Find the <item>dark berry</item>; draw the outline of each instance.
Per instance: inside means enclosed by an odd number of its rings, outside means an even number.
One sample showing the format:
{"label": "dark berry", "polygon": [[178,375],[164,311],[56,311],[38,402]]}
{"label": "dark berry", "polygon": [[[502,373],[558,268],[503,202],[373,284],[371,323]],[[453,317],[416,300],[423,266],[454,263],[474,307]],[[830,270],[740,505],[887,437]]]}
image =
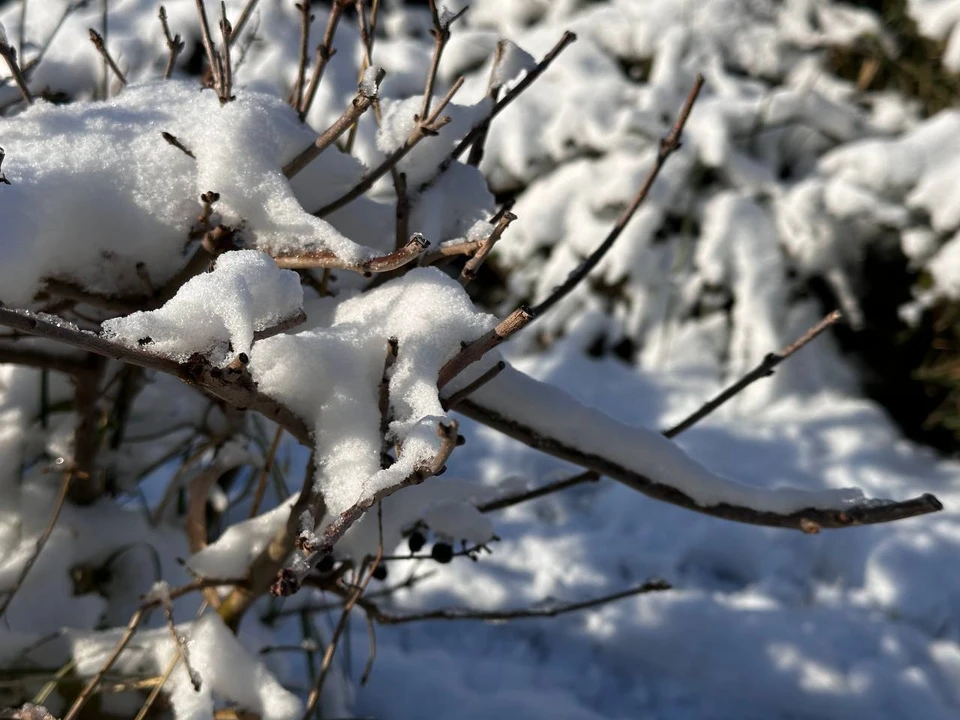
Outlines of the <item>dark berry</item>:
{"label": "dark berry", "polygon": [[432,558],[439,563],[444,564],[449,563],[453,557],[453,547],[449,543],[439,542],[433,545],[431,552]]}
{"label": "dark berry", "polygon": [[414,530],[410,535],[408,539],[408,545],[411,552],[416,553],[420,551],[424,546],[426,542],[425,536],[419,531]]}
{"label": "dark berry", "polygon": [[386,565],[379,565],[375,567],[372,573],[373,578],[379,581],[383,581],[387,578],[388,572]]}
{"label": "dark berry", "polygon": [[316,568],[320,573],[328,573],[333,569],[334,565],[334,560],[332,555],[326,555],[317,563]]}

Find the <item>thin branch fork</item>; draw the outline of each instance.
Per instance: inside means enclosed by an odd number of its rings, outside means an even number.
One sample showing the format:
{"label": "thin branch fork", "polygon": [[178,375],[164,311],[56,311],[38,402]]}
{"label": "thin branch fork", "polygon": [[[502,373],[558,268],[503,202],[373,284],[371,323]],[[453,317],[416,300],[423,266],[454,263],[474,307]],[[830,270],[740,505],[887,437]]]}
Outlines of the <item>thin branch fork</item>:
{"label": "thin branch fork", "polygon": [[7,42],[0,42],[0,54],[6,63],[17,86],[24,100],[28,105],[32,105],[33,101],[33,97],[28,88],[22,71],[17,61],[17,54],[15,48]]}
{"label": "thin branch fork", "polygon": [[314,213],[317,217],[323,217],[345,206],[368,191],[376,181],[399,163],[420,141],[429,136],[436,135],[451,119],[440,114],[463,84],[465,78],[459,77],[428,118],[418,118],[413,129],[402,145],[389,154],[378,166],[368,172],[356,186],[339,198],[321,208]]}
{"label": "thin branch fork", "polygon": [[556,44],[533,69],[528,72],[519,83],[515,86],[500,100],[493,107],[489,115],[472,128],[469,132],[448,155],[440,165],[436,175],[419,186],[419,192],[423,192],[435,183],[454,161],[458,159],[465,151],[487,131],[492,120],[499,114],[542,75],[542,74],[567,46],[576,40],[576,35],[567,30]]}
{"label": "thin branch fork", "polygon": [[[342,115],[309,146],[283,167],[283,175],[289,179],[293,178],[319,156],[323,151],[334,143],[345,132],[356,123],[359,118],[370,108],[376,99],[376,92],[370,93],[365,93],[362,87]],[[377,91],[386,73],[381,68],[377,73],[375,80]]]}
{"label": "thin branch fork", "polygon": [[306,79],[306,68],[308,63],[310,27],[315,17],[311,11],[311,0],[301,0],[295,5],[301,14],[300,52],[297,75],[291,98],[291,104],[298,111],[302,105]]}
{"label": "thin branch fork", "polygon": [[278,267],[290,269],[306,269],[317,268],[350,270],[368,276],[372,274],[388,272],[404,266],[414,261],[424,253],[429,243],[421,234],[415,233],[404,247],[382,256],[378,256],[357,262],[347,262],[329,251],[319,251],[290,255],[278,255],[274,257]]}
{"label": "thin branch fork", "polygon": [[333,47],[333,41],[341,16],[349,6],[352,0],[332,0],[326,28],[321,43],[317,45],[315,53],[315,62],[309,85],[299,109],[299,119],[303,123],[312,105],[326,66],[336,51]]}
{"label": "thin branch fork", "polygon": [[511,212],[505,212],[501,216],[491,234],[482,241],[476,252],[467,261],[458,279],[462,286],[466,286],[475,279],[480,268],[506,229],[518,217]]}
{"label": "thin branch fork", "polygon": [[661,140],[654,164],[631,203],[625,208],[604,240],[583,263],[570,273],[566,281],[559,286],[544,300],[535,306],[518,308],[493,330],[466,346],[441,369],[438,383],[441,388],[467,367],[545,313],[574,289],[602,259],[617,240],[636,211],[644,201],[668,158],[679,148],[682,132],[704,83],[704,77],[699,73],[670,132]]}
{"label": "thin branch fork", "polygon": [[443,51],[450,38],[450,26],[465,13],[469,7],[465,7],[451,17],[441,17],[437,7],[436,0],[429,0],[429,8],[431,13],[432,23],[431,33],[435,42],[430,67],[428,71],[424,93],[419,118],[427,117],[430,111],[434,87]]}
{"label": "thin branch fork", "polygon": [[114,74],[122,85],[126,87],[127,81],[125,75],[119,68],[106,47],[104,39],[94,28],[88,28],[90,38],[94,46],[103,59],[106,64]]}
{"label": "thin branch fork", "polygon": [[171,76],[177,59],[184,49],[186,45],[179,34],[172,35],[169,28],[165,7],[162,4],[159,9],[159,16],[165,40],[168,48],[169,54],[163,77],[168,80]]}

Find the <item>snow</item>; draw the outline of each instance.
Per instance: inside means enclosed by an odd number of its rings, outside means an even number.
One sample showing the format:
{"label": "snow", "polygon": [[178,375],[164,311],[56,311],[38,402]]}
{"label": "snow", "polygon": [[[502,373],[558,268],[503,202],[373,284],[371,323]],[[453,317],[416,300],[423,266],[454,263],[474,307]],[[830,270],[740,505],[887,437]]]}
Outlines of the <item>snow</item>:
{"label": "snow", "polygon": [[[324,717],[441,717],[770,719],[953,719],[960,708],[960,607],[957,463],[908,442],[858,386],[861,374],[828,333],[673,444],[658,434],[839,304],[852,324],[870,319],[859,297],[867,254],[900,247],[920,283],[901,314],[917,319],[932,303],[960,299],[959,115],[949,110],[925,119],[901,93],[859,91],[831,72],[826,54],[863,36],[875,37],[891,58],[897,49],[874,13],[832,0],[662,2],[651,0],[475,0],[456,24],[439,70],[434,105],[460,74],[467,76],[437,137],[427,137],[400,163],[410,194],[409,229],[437,244],[487,235],[498,202],[515,195],[517,219],[488,262],[493,278],[474,297],[441,270],[419,267],[382,282],[339,271],[321,299],[268,255],[325,249],[353,262],[394,249],[395,196],[387,177],[366,197],[321,220],[310,213],[343,194],[408,137],[419,109],[432,46],[428,10],[385,2],[373,58],[385,71],[382,127],[370,111],[358,123],[351,155],[332,147],[290,182],[280,169],[334,121],[357,93],[361,49],[352,10],[341,20],[332,60],[304,125],[285,102],[299,62],[299,16],[291,4],[262,0],[233,53],[237,100],[224,106],[184,70],[197,42],[195,2],[165,1],[171,28],[188,43],[171,82],[157,82],[168,55],[151,0],[111,3],[108,45],[131,82],[110,99],[91,102],[103,68],[85,33],[102,22],[98,3],[75,9],[29,80],[36,95],[47,86],[72,102],[24,107],[9,79],[0,89],[7,185],[0,185],[0,303],[175,359],[201,353],[218,365],[245,354],[260,391],[293,409],[313,433],[308,450],[281,443],[258,516],[249,518],[251,495],[265,459],[274,425],[215,403],[171,377],[107,366],[97,403],[110,497],[89,508],[69,503],[0,624],[0,664],[58,669],[73,657],[82,678],[97,672],[145,592],[156,598],[195,577],[241,577],[289,519],[309,450],[318,455],[315,481],[332,515],[398,487],[440,448],[436,425],[456,419],[466,443],[451,455],[446,473],[390,495],[354,524],[334,549],[337,562],[408,553],[404,536],[417,524],[431,542],[490,543],[478,562],[387,561],[387,588],[416,573],[430,576],[386,597],[369,594],[385,611],[551,607],[663,577],[675,588],[559,617],[508,623],[423,623],[379,628],[371,683],[357,683],[369,649],[360,609],[356,609],[322,694]],[[708,77],[678,153],[670,158],[649,198],[590,280],[502,350],[510,365],[473,399],[689,494],[703,506],[729,501],[779,512],[935,492],[947,508],[934,516],[813,536],[734,524],[650,500],[606,479],[486,515],[475,505],[579,472],[443,408],[435,379],[445,361],[522,301],[542,299],[600,241],[642,180],[697,71]],[[287,600],[260,599],[234,633],[193,594],[172,601],[203,685],[196,692],[181,662],[165,687],[177,718],[206,718],[225,704],[268,718],[300,717],[310,677],[302,649],[302,618],[276,614],[332,599],[307,589]],[[64,471],[74,459],[74,382],[61,373],[0,366],[0,590],[13,587],[49,521]],[[69,282],[108,297],[140,297],[165,286],[197,248],[201,192],[219,192],[211,220],[234,229],[239,244],[155,311],[121,315],[85,304],[59,311],[47,281]],[[418,192],[458,139],[489,114],[488,83],[510,86],[569,29],[579,36],[548,71],[493,122],[479,169],[456,162],[429,190]],[[190,556],[177,499],[197,473],[218,463],[236,470],[211,491],[207,512],[212,543]],[[118,672],[160,674],[177,652],[157,610],[120,658]],[[909,0],[906,7],[923,32],[946,43],[945,68],[960,69],[960,2]],[[23,65],[36,58],[68,0],[28,4]],[[389,339],[400,349],[387,377],[394,464],[382,468],[379,397]],[[136,385],[122,444],[113,448],[119,391]],[[133,717],[141,698],[103,696],[103,712]],[[64,353],[50,342],[3,337],[0,347]],[[256,335],[303,309],[307,321],[267,340]],[[292,521],[307,534],[321,531],[331,519],[306,513]],[[444,391],[462,387],[501,358],[495,352]],[[0,19],[18,35],[20,4],[6,3]],[[585,354],[625,346],[632,364]],[[55,691],[44,703],[62,717],[66,700]],[[161,139],[160,132],[175,134],[196,160]],[[371,93],[375,66],[360,75],[360,92]],[[500,42],[506,55],[491,75],[490,59]],[[230,0],[226,11],[234,22],[246,0]],[[318,613],[314,641],[330,635]],[[172,503],[155,514],[170,482]]]}
{"label": "snow", "polygon": [[297,273],[280,269],[270,257],[259,251],[248,250],[226,253],[219,258],[211,272],[192,278],[183,285],[174,297],[158,310],[137,313],[103,322],[103,333],[107,338],[131,347],[147,347],[151,351],[183,362],[198,350],[218,365],[228,358],[250,353],[255,332],[265,330],[297,315],[302,308],[303,294]]}

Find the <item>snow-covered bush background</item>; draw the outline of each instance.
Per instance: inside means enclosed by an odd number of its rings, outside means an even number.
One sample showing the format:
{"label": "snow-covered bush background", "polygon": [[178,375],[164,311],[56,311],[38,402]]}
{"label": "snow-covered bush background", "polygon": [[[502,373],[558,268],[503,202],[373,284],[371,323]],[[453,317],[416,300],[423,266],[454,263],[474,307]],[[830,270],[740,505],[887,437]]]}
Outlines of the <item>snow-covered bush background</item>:
{"label": "snow-covered bush background", "polygon": [[[12,73],[0,90],[0,304],[0,706],[45,705],[55,716],[302,717],[316,703],[323,717],[953,718],[960,709],[960,599],[957,465],[907,442],[860,389],[860,367],[842,355],[829,331],[676,441],[644,428],[669,427],[839,306],[854,329],[872,322],[863,305],[865,256],[894,248],[921,278],[899,311],[907,324],[960,297],[959,115],[948,109],[929,117],[911,97],[843,79],[831,69],[831,54],[867,41],[893,57],[899,48],[877,14],[845,3],[821,0],[453,1],[433,15],[427,4],[258,0],[206,4],[206,43],[195,2],[147,0],[7,2],[0,45]],[[699,73],[706,83],[650,194],[594,271],[548,312],[445,384],[449,369],[522,303],[542,302],[600,244],[647,175]],[[944,68],[955,70],[957,2],[908,2],[920,31],[945,42]],[[502,500],[583,472],[599,471],[566,489],[521,503]],[[467,134],[483,138],[451,163],[451,152]],[[938,514],[837,531],[825,529],[927,513]]]}

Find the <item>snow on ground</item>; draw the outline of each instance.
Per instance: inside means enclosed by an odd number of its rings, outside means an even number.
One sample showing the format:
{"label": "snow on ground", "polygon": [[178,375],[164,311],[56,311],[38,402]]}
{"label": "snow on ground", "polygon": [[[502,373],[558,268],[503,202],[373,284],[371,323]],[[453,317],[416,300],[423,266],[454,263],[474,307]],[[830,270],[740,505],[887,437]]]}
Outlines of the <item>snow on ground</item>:
{"label": "snow on ground", "polygon": [[[828,0],[583,1],[476,0],[456,26],[438,78],[438,94],[466,72],[445,136],[406,159],[414,180],[427,179],[451,141],[482,113],[492,52],[503,35],[519,48],[500,81],[547,52],[568,27],[580,38],[493,126],[480,172],[460,165],[414,203],[409,226],[435,242],[461,236],[493,210],[491,191],[518,191],[517,219],[494,254],[511,271],[506,304],[546,294],[599,240],[640,181],[698,70],[708,79],[680,152],[670,159],[649,200],[597,272],[601,287],[584,285],[506,353],[516,367],[629,424],[659,429],[679,420],[724,383],[813,324],[822,310],[801,291],[810,278],[823,279],[856,324],[858,267],[868,246],[893,240],[934,282],[905,313],[960,292],[954,171],[960,161],[955,112],[923,120],[908,103],[884,93],[861,95],[823,70],[823,48],[882,30],[871,14]],[[354,622],[323,699],[327,715],[387,718],[663,718],[690,720],[956,717],[960,710],[959,465],[905,442],[878,408],[859,396],[855,371],[825,336],[754,389],[680,438],[680,447],[713,472],[764,490],[787,486],[832,498],[849,486],[881,498],[936,493],[947,509],[927,518],[814,535],[733,524],[657,503],[606,479],[488,516],[501,540],[477,564],[459,557],[410,591],[395,595],[396,612],[450,606],[493,609],[590,598],[660,576],[675,588],[571,615],[502,625],[439,622],[377,629],[377,659],[367,688],[356,683],[369,652],[364,624]],[[279,168],[342,112],[357,86],[358,31],[349,16],[305,128],[282,101],[297,68],[298,18],[288,2],[261,0],[236,71],[237,102],[223,108],[190,77],[158,84],[166,52],[152,0],[111,2],[109,46],[132,82],[108,104],[40,105],[1,122],[8,186],[0,186],[0,300],[28,306],[46,279],[82,281],[103,292],[133,292],[142,284],[135,262],[146,260],[160,282],[174,273],[202,191],[220,191],[220,220],[240,223],[250,244],[315,243],[355,259],[392,245],[392,185],[322,221],[308,214],[349,187],[409,131],[429,59],[428,14],[387,0],[375,60],[388,71],[382,89],[389,131],[378,135],[370,113],[360,124],[352,158],[332,150],[288,185]],[[450,350],[490,326],[455,283],[425,269],[359,297],[342,285],[336,300],[306,301],[307,326],[251,345],[253,334],[301,306],[289,272],[247,252],[234,254],[163,311],[107,323],[133,346],[145,332],[172,354],[249,351],[254,377],[310,420],[327,463],[323,481],[336,510],[398,479],[378,468],[376,399],[387,336],[401,335],[400,356],[390,381],[404,407],[391,431],[414,439],[403,470],[436,450],[435,423],[444,416],[432,378]],[[41,635],[65,626],[86,650],[113,641],[135,603],[159,576],[172,585],[187,578],[175,559],[189,555],[183,535],[131,502],[127,508],[67,508],[0,630],[0,661],[9,662]],[[0,587],[10,587],[48,519],[58,485],[35,458],[70,458],[71,415],[40,420],[37,371],[3,368],[0,407]],[[312,682],[299,653],[255,654],[258,648],[301,639],[299,621],[258,624],[267,602],[245,619],[238,643],[213,619],[194,622],[196,656],[211,686],[195,698],[182,671],[171,682],[183,718],[209,715],[211,689],[250,708],[296,718],[297,704],[272,678],[302,697]],[[446,474],[388,499],[384,533],[393,538],[421,511],[437,533],[452,536],[463,521],[481,538],[490,532],[462,502],[553,479],[575,470],[461,418],[466,445],[454,452]],[[126,444],[106,460],[120,491],[132,495],[137,481],[154,511],[174,460],[195,454],[202,465],[218,462],[213,440],[235,420],[178,395],[179,384],[152,378],[137,399]],[[31,83],[89,99],[100,78],[101,62],[86,41],[86,27],[99,27],[100,9],[91,4],[69,15]],[[286,516],[268,507],[190,558],[190,568],[239,574]],[[908,3],[926,33],[949,39],[946,64],[957,65],[957,1]],[[24,60],[36,56],[67,1],[29,4]],[[160,672],[171,652],[167,632],[153,629],[124,663]],[[74,595],[73,570],[106,562],[115,574],[110,593]],[[581,353],[600,337],[637,343],[637,368]],[[171,27],[195,50],[195,2],[166,2]],[[340,549],[369,548],[375,530],[367,517]],[[193,160],[159,139],[161,130],[175,133],[198,156]],[[217,307],[215,328],[193,322],[196,305]],[[0,12],[12,43],[20,17],[16,4]],[[54,404],[70,400],[69,384],[55,379],[49,388]],[[186,624],[197,602],[177,601],[177,621]],[[204,447],[187,440],[199,425],[214,439]],[[414,563],[396,561],[387,582],[399,581]],[[284,449],[284,463],[300,468],[304,451]],[[235,316],[227,301],[255,295]],[[0,89],[0,105],[18,97],[10,84]],[[422,328],[407,307],[428,307]],[[317,622],[326,636],[336,616],[320,615]],[[318,381],[304,391],[297,372]],[[158,519],[177,517],[171,501]],[[244,3],[226,3],[232,18]]]}

